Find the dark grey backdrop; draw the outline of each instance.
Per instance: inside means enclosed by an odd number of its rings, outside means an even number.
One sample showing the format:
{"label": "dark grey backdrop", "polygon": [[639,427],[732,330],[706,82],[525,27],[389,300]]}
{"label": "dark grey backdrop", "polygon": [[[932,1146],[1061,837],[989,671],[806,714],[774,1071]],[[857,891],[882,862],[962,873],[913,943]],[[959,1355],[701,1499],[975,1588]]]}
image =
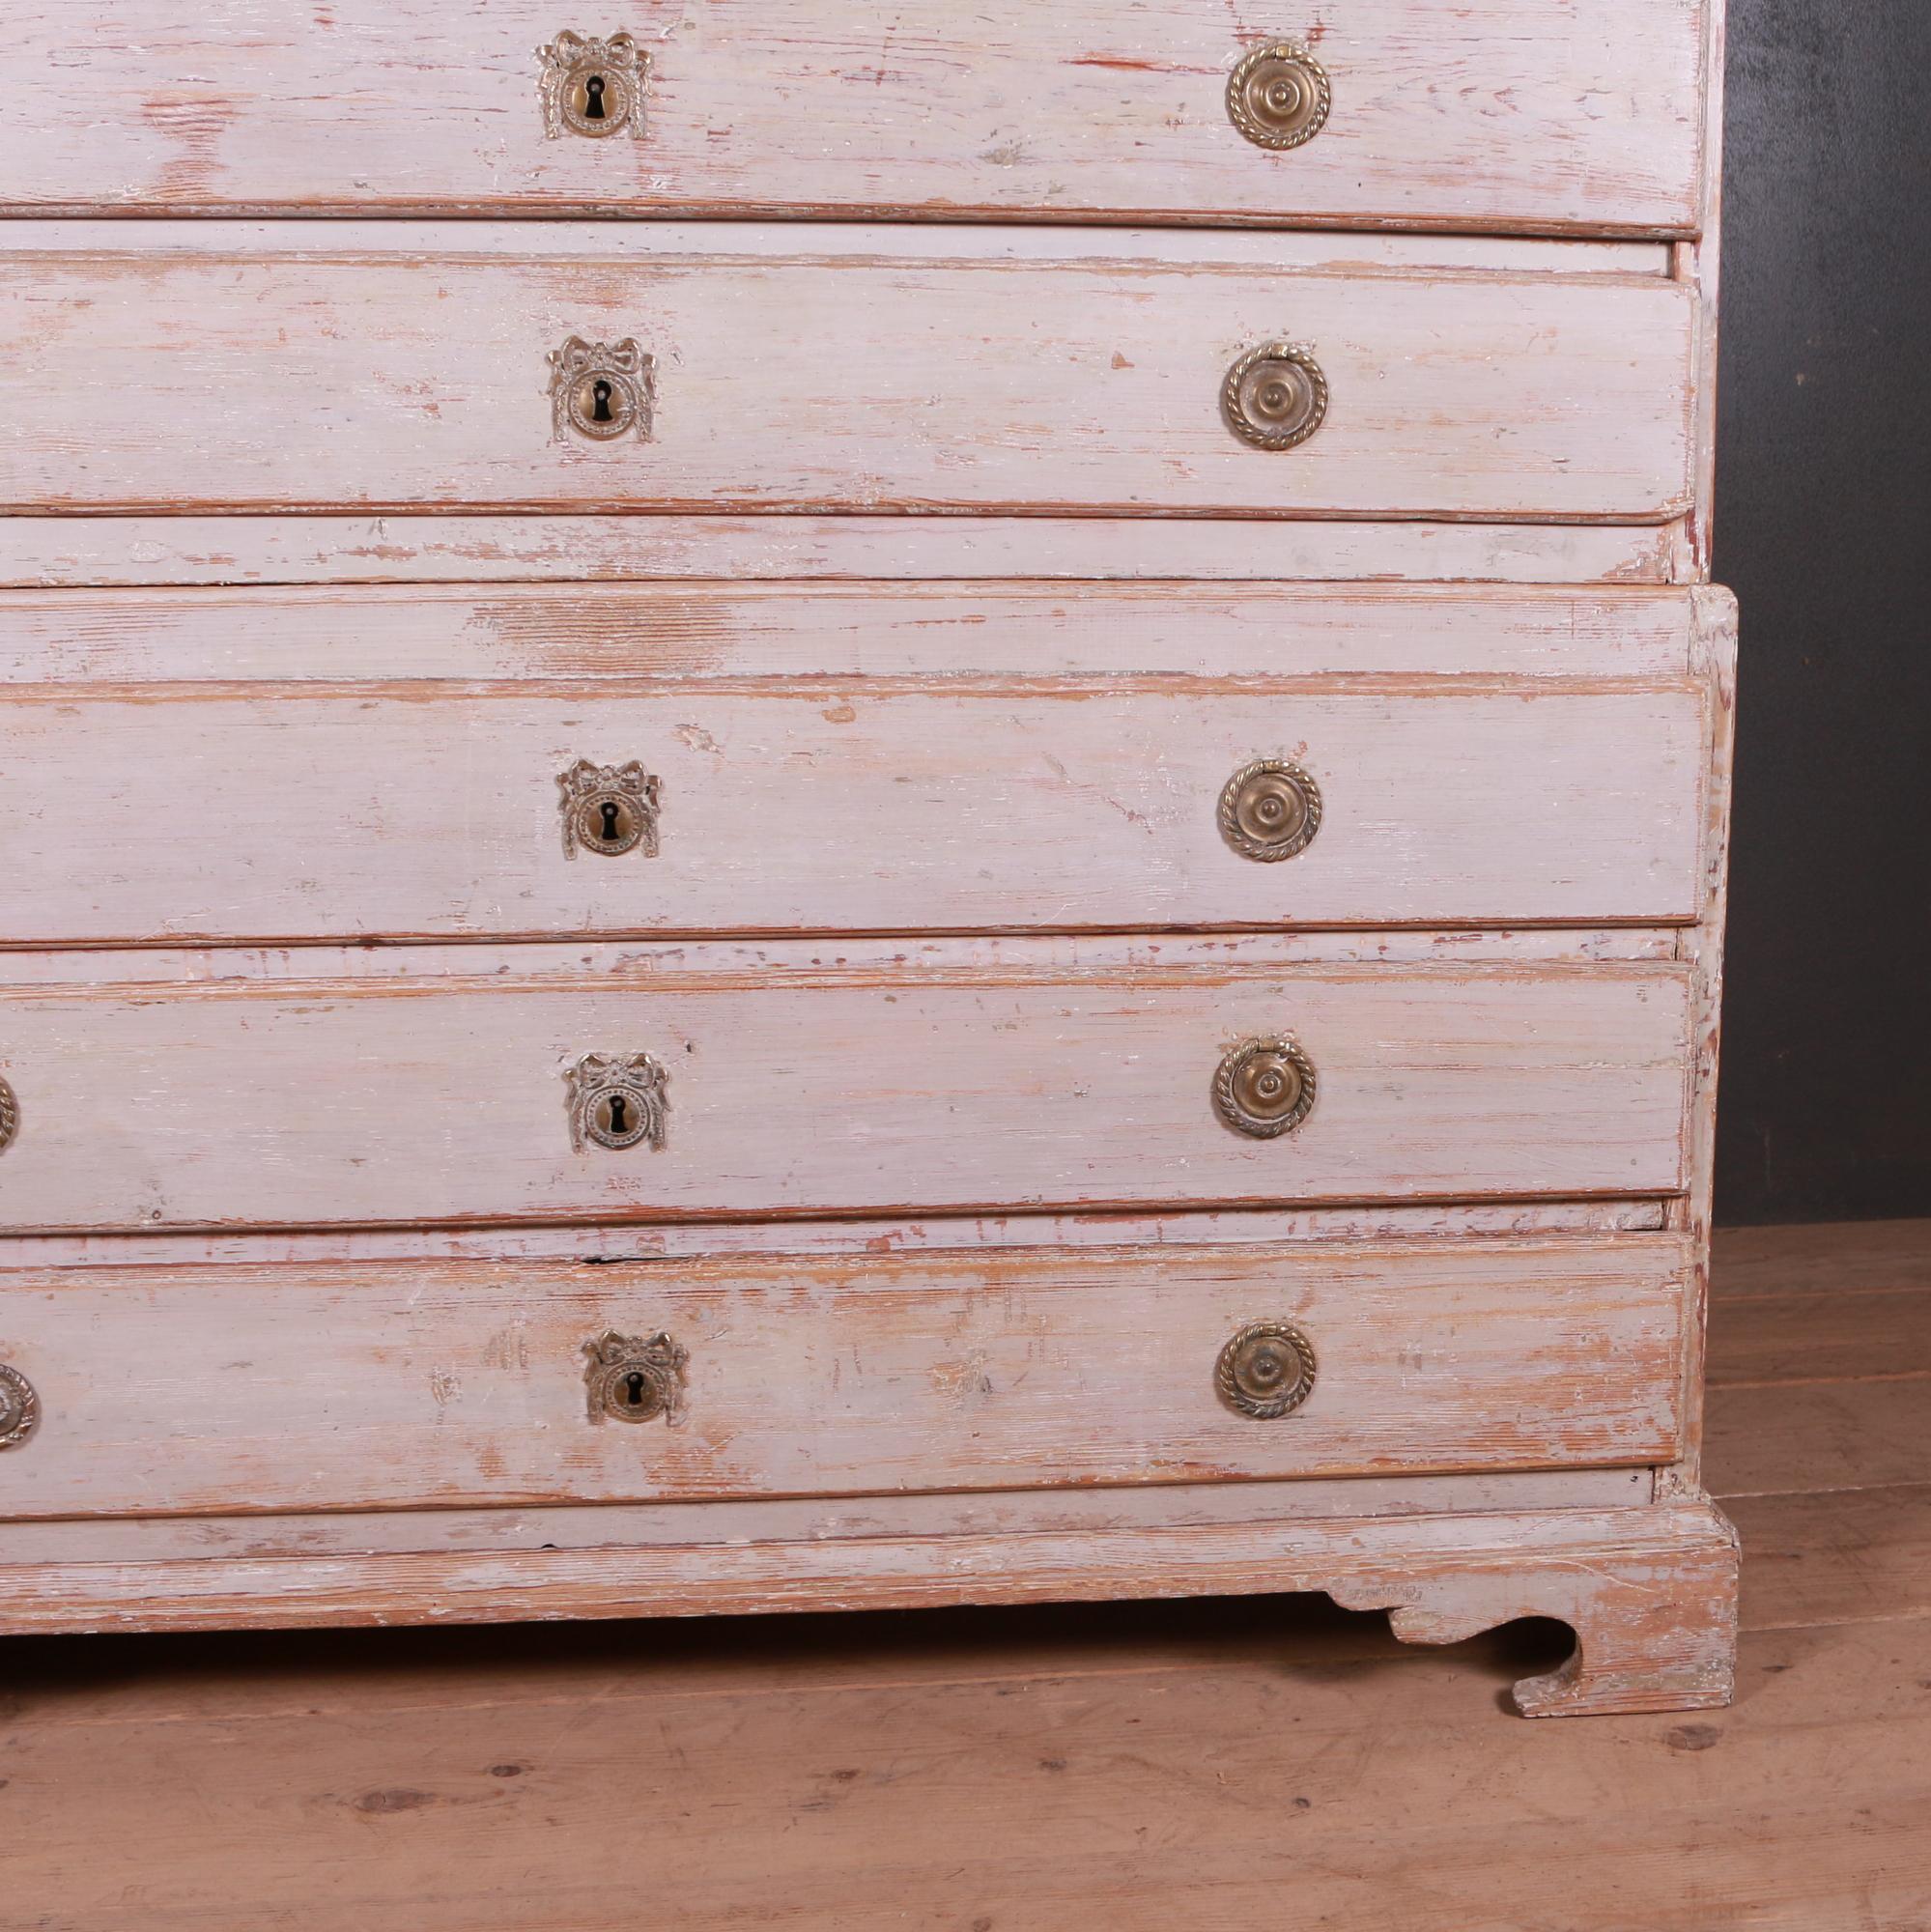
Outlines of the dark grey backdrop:
{"label": "dark grey backdrop", "polygon": [[1743,604],[1738,781],[1718,1170],[1717,1215],[1730,1222],[1931,1213],[1931,0],[1730,0],[1716,570]]}

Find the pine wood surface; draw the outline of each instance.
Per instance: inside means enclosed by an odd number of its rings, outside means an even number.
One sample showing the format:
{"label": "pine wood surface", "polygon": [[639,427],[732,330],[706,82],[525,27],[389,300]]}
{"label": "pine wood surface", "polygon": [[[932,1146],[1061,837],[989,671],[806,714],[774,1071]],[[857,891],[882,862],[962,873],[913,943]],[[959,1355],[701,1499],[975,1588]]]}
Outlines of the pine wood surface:
{"label": "pine wood surface", "polygon": [[[562,971],[522,962],[493,974],[479,949],[445,978],[231,979],[172,986],[0,984],[7,1073],[22,1121],[0,1176],[0,1227],[27,1232],[780,1216],[783,1214],[1669,1194],[1683,1183],[1689,976],[1670,962],[1087,969],[785,964],[786,952],[712,946],[581,949]],[[1258,1140],[1228,1128],[1212,1101],[1216,1065],[1239,1040],[1287,1033],[1300,1041],[1320,1080],[1312,1111],[1293,1134]],[[584,1055],[650,1053],[667,1075],[664,1146],[573,1148],[566,1072]],[[89,1106],[103,1092],[139,1094],[133,1114]]]}
{"label": "pine wood surface", "polygon": [[[1694,292],[1661,276],[1283,267],[1262,238],[1229,260],[1183,249],[1108,260],[1046,243],[1010,258],[940,238],[915,257],[862,233],[840,243],[812,233],[760,252],[733,233],[628,231],[622,254],[569,253],[489,223],[439,254],[430,237],[321,238],[274,253],[231,237],[227,255],[169,251],[112,223],[87,254],[14,239],[0,266],[0,507],[12,511],[428,510],[1105,513],[1667,523],[1692,502]],[[1314,346],[1331,392],[1319,433],[1286,453],[1248,447],[1222,419],[1221,388],[1230,364],[1254,346],[1284,338]],[[553,425],[548,356],[569,339],[637,342],[657,359],[649,435],[597,442]],[[66,392],[72,368],[119,371],[113,437],[77,422]]]}
{"label": "pine wood surface", "polygon": [[24,587],[480,582],[744,579],[971,581],[1028,579],[1090,582],[1192,578],[1214,582],[1380,582],[1661,584],[1691,581],[1687,521],[1653,526],[1040,517],[884,518],[862,516],[413,516],[402,517],[15,516],[0,520],[0,585]]}
{"label": "pine wood surface", "polygon": [[[1661,1235],[1581,1244],[1572,1239],[1314,1248],[1251,1247],[757,1262],[299,1266],[0,1271],[0,1349],[41,1393],[44,1414],[31,1456],[0,1457],[0,1517],[791,1495],[1652,1463],[1676,1456],[1689,1251],[1679,1236]],[[663,1329],[689,1352],[682,1420],[631,1428],[586,1411],[583,1349],[609,1330],[644,1336]],[[1216,1399],[1212,1366],[1225,1340],[1257,1318],[1294,1321],[1316,1351],[1315,1386],[1294,1415],[1257,1425]],[[192,1386],[195,1405],[156,1433],[173,1391]]]}
{"label": "pine wood surface", "polygon": [[[1694,685],[1581,687],[1440,679],[1392,687],[1262,679],[1235,684],[1171,676],[1079,683],[758,681],[729,692],[532,681],[485,687],[313,684],[165,695],[135,685],[99,696],[41,685],[0,700],[0,927],[12,943],[55,946],[146,942],[824,932],[1690,921],[1697,911],[1707,707]],[[1218,820],[1224,785],[1255,758],[1292,758],[1320,789],[1320,830],[1293,862],[1259,863],[1229,846]],[[566,839],[558,779],[582,763],[648,770],[661,802],[655,849],[606,858]],[[86,798],[86,857],[61,834]]]}
{"label": "pine wood surface", "polygon": [[[649,57],[642,137],[546,139],[533,51],[564,18],[535,0],[488,0],[454,14],[434,0],[338,0],[317,7],[213,0],[185,14],[163,0],[131,0],[94,16],[42,0],[20,0],[0,61],[11,112],[0,147],[0,208],[197,212],[784,213],[1125,219],[1152,217],[1690,232],[1701,213],[1703,5],[1697,0],[1514,0],[1474,10],[1434,0],[1356,0],[1341,14],[1246,16],[1217,0],[1090,0],[1078,10],[995,0],[965,13],[939,0],[856,10],[826,0],[632,0],[619,17]],[[1247,49],[1289,33],[1313,44],[1329,73],[1335,105],[1323,131],[1290,154],[1261,150],[1236,134],[1223,105],[1227,72]]]}
{"label": "pine wood surface", "polygon": [[[1301,1598],[899,1616],[306,1636],[11,1641],[0,1645],[0,1871],[12,1918],[40,1932],[587,1932],[613,1922],[612,1885],[647,1885],[657,1921],[689,1928],[1056,1932],[1102,1920],[1133,1932],[1275,1922],[1285,1897],[1301,1924],[1441,1932],[1922,1932],[1931,1903],[1931,1450],[1924,1372],[1896,1359],[1891,1337],[1931,1303],[1931,1224],[1719,1236],[1714,1306],[1711,1482],[1745,1534],[1745,1635],[1734,1709],[1527,1726],[1493,1707],[1507,1680],[1566,1646],[1532,1626],[1439,1651],[1396,1647],[1380,1620]],[[1918,1408],[1915,1458],[1883,1446],[1888,1482],[1863,1461],[1863,1395],[1914,1377]],[[1766,1493],[1762,1447],[1775,1435],[1841,1472],[1831,1492]],[[1782,1407],[1747,1437],[1724,1427],[1740,1382],[1777,1388]],[[1781,1343],[1759,1329],[1770,1302],[1785,1303]],[[1826,1368],[1801,1359],[1806,1320]]]}
{"label": "pine wood surface", "polygon": [[[10,703],[39,685],[81,686],[74,699],[116,686],[164,687],[178,696],[265,685],[586,683],[601,691],[633,682],[682,692],[777,679],[836,690],[910,680],[940,690],[976,680],[1106,688],[1119,679],[1261,688],[1288,679],[1382,683],[1417,679],[1553,681],[1556,694],[1577,682],[1670,683],[1695,668],[1699,634],[1730,600],[1710,588],[1506,586],[1497,583],[1114,582],[1072,585],[1025,579],[974,585],[902,581],[465,585],[356,584],[0,592],[0,679]],[[1146,528],[1142,543],[1157,545],[1161,526]]]}
{"label": "pine wood surface", "polygon": [[[487,596],[426,587],[0,595],[0,927],[10,945],[799,930],[866,931],[1690,919],[1700,904],[1709,680],[1691,681],[1691,643],[1713,593],[1686,591],[1122,584],[1085,588],[792,585],[507,588]],[[659,781],[665,817],[660,854],[572,858],[562,837],[556,780],[586,753],[595,764],[639,759]],[[1215,808],[1230,774],[1259,755],[1295,757],[1322,789],[1320,835],[1292,864],[1255,865],[1221,838]],[[85,858],[61,832],[80,796],[90,800]]]}

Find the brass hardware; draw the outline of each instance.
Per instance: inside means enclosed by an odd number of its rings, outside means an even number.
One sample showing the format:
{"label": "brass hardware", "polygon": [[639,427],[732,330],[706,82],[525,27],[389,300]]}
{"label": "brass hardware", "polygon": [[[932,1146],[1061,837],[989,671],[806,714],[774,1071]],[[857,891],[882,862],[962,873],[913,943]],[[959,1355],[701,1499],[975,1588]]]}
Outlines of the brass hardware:
{"label": "brass hardware", "polygon": [[1260,759],[1237,770],[1221,792],[1218,809],[1218,826],[1227,844],[1246,858],[1270,863],[1292,857],[1310,845],[1320,827],[1323,803],[1314,779],[1298,765],[1280,759]]}
{"label": "brass hardware", "polygon": [[1226,96],[1229,115],[1236,128],[1256,145],[1276,151],[1295,148],[1314,138],[1325,124],[1331,107],[1331,89],[1327,72],[1303,44],[1281,41],[1253,50],[1240,61],[1231,75]]}
{"label": "brass hardware", "polygon": [[611,1331],[582,1346],[589,1360],[585,1372],[589,1419],[596,1424],[608,1417],[630,1423],[644,1423],[662,1416],[669,1427],[679,1427],[684,1419],[685,1370],[689,1352],[661,1330],[645,1339]]}
{"label": "brass hardware", "polygon": [[0,1151],[4,1151],[14,1141],[17,1133],[19,1122],[19,1111],[16,1097],[11,1087],[4,1079],[0,1079]]}
{"label": "brass hardware", "polygon": [[1326,378],[1309,348],[1277,340],[1261,346],[1242,355],[1229,370],[1222,386],[1222,412],[1233,433],[1257,448],[1272,451],[1291,449],[1309,440],[1322,424],[1329,398]]}
{"label": "brass hardware", "polygon": [[645,1142],[656,1151],[666,1146],[667,1071],[646,1053],[625,1056],[586,1055],[566,1071],[573,1150],[582,1152],[586,1142],[612,1151],[622,1151]]}
{"label": "brass hardware", "polygon": [[33,1432],[39,1420],[40,1406],[36,1391],[24,1376],[8,1365],[0,1364],[0,1451],[25,1441]]}
{"label": "brass hardware", "polygon": [[614,343],[590,343],[574,335],[547,357],[552,369],[551,384],[554,440],[564,440],[572,431],[589,440],[608,442],[634,431],[642,441],[651,439],[655,357],[641,351],[633,337]]}
{"label": "brass hardware", "polygon": [[1297,1043],[1285,1036],[1251,1038],[1231,1049],[1220,1062],[1212,1088],[1215,1107],[1224,1122],[1235,1131],[1256,1138],[1272,1139],[1296,1129],[1308,1116],[1316,1096],[1317,1080],[1314,1065]]}
{"label": "brass hardware", "polygon": [[574,858],[579,848],[606,856],[619,856],[640,847],[645,858],[658,856],[659,780],[635,760],[620,766],[599,766],[582,758],[559,777],[565,858]]}
{"label": "brass hardware", "polygon": [[1307,1336],[1291,1323],[1260,1321],[1241,1328],[1223,1348],[1216,1363],[1215,1381],[1220,1398],[1237,1412],[1256,1419],[1270,1420],[1285,1416],[1300,1406],[1311,1393],[1317,1374],[1316,1356]]}
{"label": "brass hardware", "polygon": [[566,31],[536,51],[543,65],[538,81],[548,139],[559,139],[565,130],[596,139],[627,132],[640,140],[644,133],[643,93],[651,60],[648,52],[639,48],[631,34],[618,33],[606,40]]}

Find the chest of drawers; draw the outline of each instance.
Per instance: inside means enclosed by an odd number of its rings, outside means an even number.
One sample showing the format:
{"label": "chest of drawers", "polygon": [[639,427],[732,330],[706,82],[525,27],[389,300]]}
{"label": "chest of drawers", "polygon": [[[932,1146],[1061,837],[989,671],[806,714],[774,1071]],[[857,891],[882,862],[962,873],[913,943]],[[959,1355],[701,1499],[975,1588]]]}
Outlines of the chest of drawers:
{"label": "chest of drawers", "polygon": [[621,21],[569,23],[519,4],[130,5],[104,14],[35,7],[0,60],[23,107],[0,138],[0,1630],[34,1631],[588,1616],[1320,1589],[1433,1642],[1530,1614],[1574,1626],[1572,1662],[1516,1690],[1531,1716],[1721,1703],[1734,1651],[1735,1538],[1699,1489],[1700,1377],[1734,657],[1731,602],[1707,582],[1720,16],[1714,0],[1364,0],[1333,27],[1240,31],[1206,1],[895,8],[888,22],[816,0],[643,0]]}

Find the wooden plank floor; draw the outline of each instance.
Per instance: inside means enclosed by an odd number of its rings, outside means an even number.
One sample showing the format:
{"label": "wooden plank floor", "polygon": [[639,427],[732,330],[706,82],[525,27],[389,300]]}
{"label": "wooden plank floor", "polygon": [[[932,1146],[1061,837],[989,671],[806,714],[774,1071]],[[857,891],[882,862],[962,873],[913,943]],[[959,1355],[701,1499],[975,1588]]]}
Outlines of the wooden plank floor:
{"label": "wooden plank floor", "polygon": [[1931,1925],[1931,1223],[1736,1233],[1721,1241],[1713,1325],[1711,1478],[1746,1537],[1745,1630],[1737,1705],[1724,1713],[1529,1723],[1502,1713],[1503,1684],[1563,1648],[1550,1627],[1524,1626],[1439,1653],[1396,1647],[1379,1617],[1344,1615],[1320,1599],[1234,1600],[1170,1606],[261,1637],[19,1640],[0,1643],[0,1926],[54,1932],[575,1932],[932,1928],[932,1932],[1209,1932],[1253,1926],[1414,1932],[1922,1932]]}

